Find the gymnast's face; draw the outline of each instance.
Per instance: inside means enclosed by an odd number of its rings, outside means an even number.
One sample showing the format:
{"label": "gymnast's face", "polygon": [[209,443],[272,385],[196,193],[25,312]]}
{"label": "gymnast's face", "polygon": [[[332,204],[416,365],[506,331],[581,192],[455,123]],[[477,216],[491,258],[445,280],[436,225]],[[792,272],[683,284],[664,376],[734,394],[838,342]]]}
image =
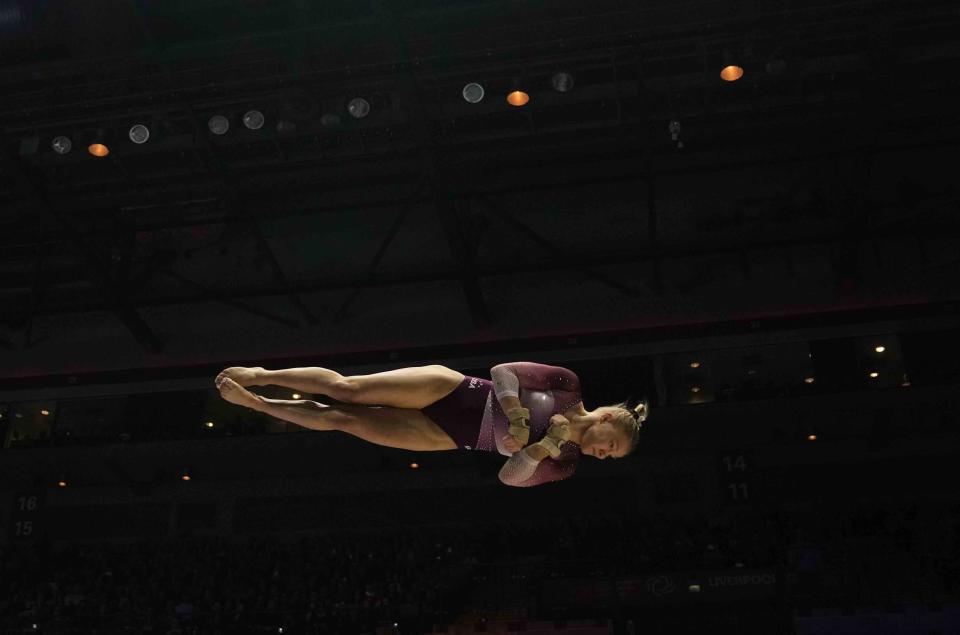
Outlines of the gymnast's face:
{"label": "gymnast's face", "polygon": [[609,415],[604,415],[599,422],[595,423],[584,431],[581,441],[581,452],[600,459],[624,457],[629,451],[629,442],[625,437],[609,420]]}

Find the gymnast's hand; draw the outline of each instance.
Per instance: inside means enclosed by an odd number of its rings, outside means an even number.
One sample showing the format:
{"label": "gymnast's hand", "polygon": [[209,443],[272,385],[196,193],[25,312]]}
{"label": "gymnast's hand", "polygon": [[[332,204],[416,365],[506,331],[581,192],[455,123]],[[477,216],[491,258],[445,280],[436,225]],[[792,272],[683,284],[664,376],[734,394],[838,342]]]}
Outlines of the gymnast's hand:
{"label": "gymnast's hand", "polygon": [[550,419],[551,424],[545,436],[537,443],[546,450],[554,460],[560,455],[562,446],[570,439],[570,427],[569,420],[561,415],[553,415]]}
{"label": "gymnast's hand", "polygon": [[[551,425],[547,433],[548,435],[552,434],[564,440],[569,440],[569,429],[568,429],[570,422],[567,418],[560,414],[551,415],[550,421]],[[564,426],[568,426],[566,430],[564,430]]]}
{"label": "gymnast's hand", "polygon": [[524,447],[522,443],[515,437],[509,434],[502,437],[504,448],[512,454],[513,454],[519,451]]}
{"label": "gymnast's hand", "polygon": [[530,414],[529,410],[521,406],[509,409],[504,413],[508,416],[509,424],[508,433],[519,442],[521,448],[527,444],[529,440],[530,426],[529,427]]}

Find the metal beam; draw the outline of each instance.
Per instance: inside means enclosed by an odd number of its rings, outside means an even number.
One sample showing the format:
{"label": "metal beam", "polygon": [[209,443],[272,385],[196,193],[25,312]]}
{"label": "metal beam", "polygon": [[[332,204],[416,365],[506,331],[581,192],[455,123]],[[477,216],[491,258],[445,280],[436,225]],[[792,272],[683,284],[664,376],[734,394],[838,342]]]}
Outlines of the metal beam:
{"label": "metal beam", "polygon": [[[910,233],[920,236],[947,237],[956,235],[957,227],[955,210],[957,203],[955,197],[944,196],[910,212],[874,226],[861,233],[864,237],[897,237]],[[0,291],[17,289],[30,290],[24,278],[19,275],[0,275]],[[48,272],[44,280],[50,285],[65,284],[79,280],[71,275],[56,275],[62,273],[73,273],[66,270]],[[804,245],[832,242],[841,239],[841,234],[801,238],[797,245]],[[690,255],[689,250],[668,248],[662,250],[663,260]],[[61,251],[60,246],[68,243],[54,242],[43,243],[46,252]],[[738,244],[737,249],[761,248],[768,243]],[[148,270],[137,277],[135,282],[140,283],[154,274]],[[415,191],[410,199],[411,204],[422,201]],[[143,228],[130,228],[130,232],[138,231]],[[484,199],[484,195],[478,195],[479,199]],[[375,206],[361,206],[367,209]]]}
{"label": "metal beam", "polygon": [[334,315],[333,321],[336,325],[343,321],[349,308],[363,290],[363,283],[373,280],[377,269],[388,248],[398,233],[410,210],[410,205],[404,205],[397,216],[381,243],[373,259],[364,274],[357,278],[358,285],[353,288],[350,294],[344,301]]}
{"label": "metal beam", "polygon": [[[421,147],[421,160],[430,182],[435,207],[443,233],[451,252],[457,272],[457,278],[463,291],[474,326],[484,328],[491,324],[491,317],[475,269],[475,247],[464,233],[460,221],[455,193],[450,184],[453,177],[446,168],[449,157],[441,155],[429,123],[430,119],[421,94],[421,85],[412,65],[406,64],[403,69],[408,81],[401,81],[396,91],[412,111],[409,121],[414,131],[414,136]],[[374,0],[374,11],[383,28],[384,34],[389,40],[393,52],[403,59],[411,59],[403,22],[398,18],[395,7],[384,0]]]}
{"label": "metal beam", "polygon": [[240,300],[228,297],[221,293],[203,284],[188,278],[172,271],[163,271],[162,275],[172,278],[181,282],[197,288],[201,290],[203,294],[203,301],[214,301],[219,302],[257,316],[264,318],[289,327],[297,327],[300,325],[295,321],[279,316],[242,302]]}
{"label": "metal beam", "polygon": [[34,257],[34,263],[30,299],[25,314],[24,320],[26,326],[23,338],[23,344],[24,348],[29,349],[33,347],[32,333],[36,311],[42,305],[44,285],[42,277],[44,251],[41,246],[43,242],[46,231],[46,225],[41,221],[40,235],[41,239],[37,246]]}
{"label": "metal beam", "polygon": [[[558,255],[563,251],[561,247],[544,238],[534,230],[514,216],[502,211],[486,198],[482,197],[477,199],[488,211],[505,224],[514,228],[526,239],[541,247],[552,259],[558,259]],[[581,266],[577,269],[587,278],[600,282],[628,296],[635,297],[641,294],[642,290],[596,271],[589,267]]]}
{"label": "metal beam", "polygon": [[86,270],[91,282],[103,295],[106,307],[122,322],[140,345],[148,352],[157,353],[163,351],[163,344],[137,312],[121,288],[111,276],[108,267],[86,241],[83,235],[66,216],[52,206],[44,189],[33,177],[20,166],[19,157],[14,154],[16,151],[6,138],[0,137],[0,145],[3,149],[2,159],[8,170],[8,176],[22,187],[46,220],[56,226],[60,227],[68,238],[68,246],[74,253]]}
{"label": "metal beam", "polygon": [[[247,226],[252,231],[255,236],[260,254],[265,257],[270,267],[275,282],[285,286],[288,284],[288,280],[281,266],[274,253],[262,232],[258,223],[254,222],[250,222]],[[297,294],[288,294],[288,299],[295,308],[301,315],[307,324],[312,325],[316,325],[318,320],[306,305],[301,297]],[[291,326],[296,327],[300,327],[295,321]]]}
{"label": "metal beam", "polygon": [[[182,97],[182,93],[177,92],[179,103],[192,125],[195,139],[205,152],[198,152],[196,145],[192,146],[192,150],[213,177],[226,185],[228,198],[239,210],[245,207],[243,199],[240,195],[241,185],[228,168],[217,156],[215,148],[208,138],[207,133],[200,125],[198,116],[191,104]],[[131,4],[149,50],[154,53],[156,63],[172,91],[179,88],[173,80],[173,73],[160,53],[160,49],[144,18],[140,0],[130,0]],[[288,286],[288,281],[276,257],[263,234],[258,223],[251,219],[244,219],[239,223],[254,235],[261,254],[266,257],[275,281],[282,286]],[[299,296],[292,293],[287,298],[309,325],[316,324],[317,320]],[[293,327],[299,327],[299,324],[285,319],[271,318]]]}
{"label": "metal beam", "polygon": [[169,266],[178,259],[178,254],[171,250],[162,250],[154,253],[149,256],[149,260],[143,264],[143,268],[135,276],[127,278],[124,283],[127,294],[133,293],[162,272],[169,270]]}
{"label": "metal beam", "polygon": [[[220,293],[218,298],[234,300],[245,298],[282,296],[291,293],[311,293],[354,288],[375,288],[443,281],[460,281],[460,272],[445,268],[438,271],[423,273],[399,273],[387,276],[373,276],[364,281],[317,279],[296,282],[285,288],[275,286],[241,289]],[[553,261],[541,263],[508,264],[486,267],[475,272],[478,277],[487,277],[532,274],[540,272],[574,270],[584,267],[650,263],[651,254],[629,250],[598,255],[587,254],[576,261]],[[779,250],[802,246],[828,245],[849,240],[849,234],[842,232],[824,236],[767,240],[744,245],[734,244],[665,248],[658,254],[663,261],[683,258],[735,254],[745,250]],[[181,295],[162,299],[147,299],[130,303],[136,307],[166,306],[210,301],[206,295]],[[93,304],[44,309],[37,314],[50,315],[102,310],[102,304]],[[915,228],[910,231],[911,237],[923,232],[941,239],[947,237],[960,237],[960,228],[945,229],[938,226],[920,232]],[[859,236],[860,240],[867,241],[880,236],[891,237],[903,237],[904,233],[901,228],[890,228]]]}
{"label": "metal beam", "polygon": [[442,229],[456,264],[457,278],[464,293],[475,327],[482,328],[489,326],[492,320],[480,286],[477,269],[475,265],[475,241],[469,239],[464,233],[457,207],[456,201],[447,195],[438,193],[436,197],[436,207]]}
{"label": "metal beam", "polygon": [[[645,122],[640,129],[642,149],[641,163],[643,171],[643,179],[646,185],[647,231],[648,248],[651,254],[650,265],[651,287],[655,294],[660,295],[663,291],[661,264],[659,253],[661,249],[659,235],[656,192],[656,184],[654,166],[654,148],[655,144],[652,128],[655,123],[649,119],[652,112],[650,105],[654,96],[648,91],[643,79],[644,75],[638,63],[637,74],[637,91],[641,95],[640,104],[641,114],[639,118]],[[682,141],[682,137],[677,140],[678,144]]]}
{"label": "metal beam", "polygon": [[[408,202],[413,203],[432,202],[430,194],[420,195],[401,194],[388,199],[358,203],[348,202],[321,206],[301,207],[279,206],[275,197],[249,197],[245,208],[232,213],[228,211],[216,218],[182,218],[140,223],[123,230],[131,232],[210,225],[227,222],[234,218],[242,220],[257,220],[349,212],[359,210],[393,208]],[[616,162],[606,163],[598,161],[582,165],[572,164],[564,168],[564,173],[576,173],[585,175],[557,181],[555,173],[542,180],[529,180],[497,187],[475,188],[461,183],[457,190],[458,195],[466,198],[518,193],[530,193],[544,190],[553,191],[587,186],[640,181],[644,176],[628,166],[635,155],[622,155]],[[866,151],[870,154],[880,154],[957,146],[960,140],[947,138],[879,147],[872,146],[866,149],[860,146],[824,151],[811,147],[813,151],[790,155],[782,152],[775,155],[719,162],[714,161],[703,165],[672,167],[661,165],[656,174],[672,176],[760,166],[786,165],[811,161],[821,161],[859,155]],[[72,208],[69,213],[96,213],[104,209],[97,206]],[[91,231],[88,236],[115,236],[117,232]],[[25,242],[19,236],[16,246],[33,245],[33,241]],[[48,235],[55,238],[58,234],[55,228],[50,228]],[[0,243],[0,248],[11,244]],[[48,248],[57,244],[48,242]]]}

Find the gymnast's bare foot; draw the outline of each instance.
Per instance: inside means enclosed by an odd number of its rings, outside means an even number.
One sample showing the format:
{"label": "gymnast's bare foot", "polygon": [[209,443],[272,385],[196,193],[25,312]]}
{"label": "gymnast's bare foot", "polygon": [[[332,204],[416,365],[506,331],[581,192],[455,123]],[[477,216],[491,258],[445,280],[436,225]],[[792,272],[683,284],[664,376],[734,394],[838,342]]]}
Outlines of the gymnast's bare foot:
{"label": "gymnast's bare foot", "polygon": [[264,367],[229,367],[220,372],[215,381],[215,385],[219,388],[223,379],[228,377],[234,380],[240,386],[244,387],[256,385],[259,378],[264,371]]}
{"label": "gymnast's bare foot", "polygon": [[227,401],[234,404],[257,410],[264,405],[259,397],[244,388],[231,378],[225,377],[219,384],[219,390],[222,397]]}

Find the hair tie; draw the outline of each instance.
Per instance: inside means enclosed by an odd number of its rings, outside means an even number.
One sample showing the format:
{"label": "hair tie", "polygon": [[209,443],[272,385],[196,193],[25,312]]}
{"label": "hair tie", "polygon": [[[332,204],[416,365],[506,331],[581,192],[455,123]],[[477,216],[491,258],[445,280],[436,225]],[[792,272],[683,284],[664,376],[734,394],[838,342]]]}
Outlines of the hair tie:
{"label": "hair tie", "polygon": [[649,406],[647,401],[642,401],[635,406],[632,410],[633,413],[638,422],[640,423],[644,422],[647,418],[649,413]]}

